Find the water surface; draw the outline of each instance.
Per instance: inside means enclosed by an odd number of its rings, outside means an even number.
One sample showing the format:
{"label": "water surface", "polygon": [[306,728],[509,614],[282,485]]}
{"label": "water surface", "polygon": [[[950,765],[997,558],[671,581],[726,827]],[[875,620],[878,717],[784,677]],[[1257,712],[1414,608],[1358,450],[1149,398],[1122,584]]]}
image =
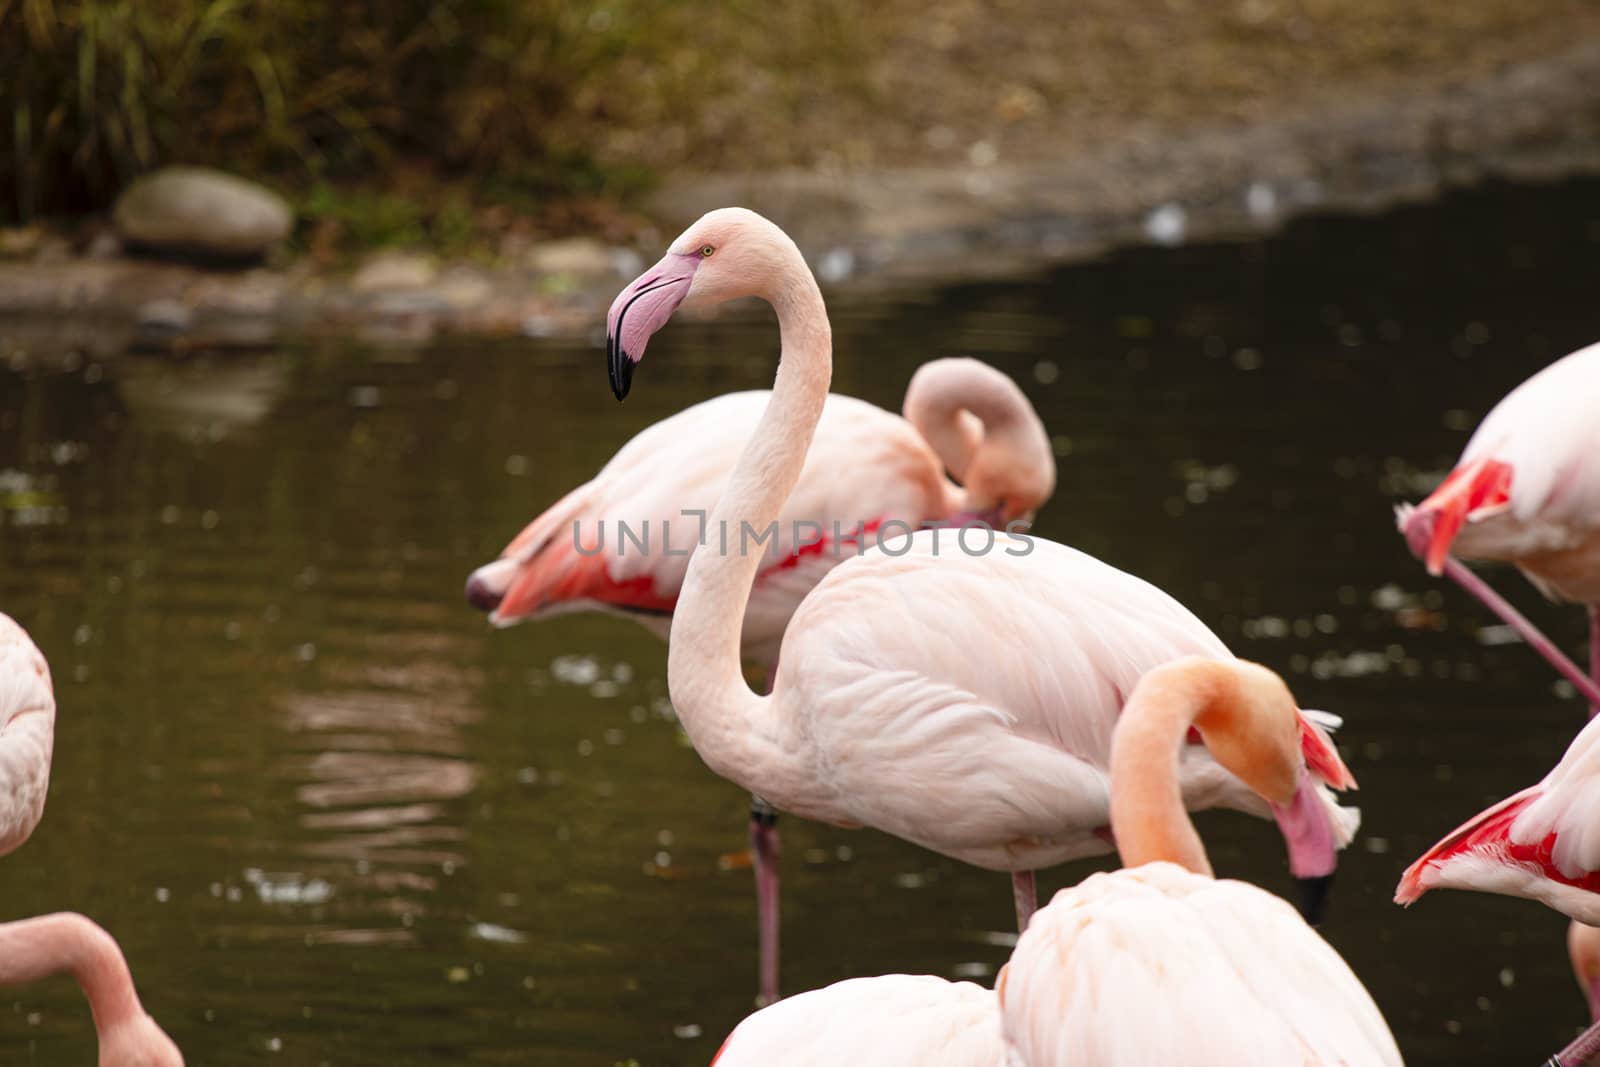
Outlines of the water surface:
{"label": "water surface", "polygon": [[[703,1064],[752,1002],[754,963],[751,876],[725,857],[741,848],[746,798],[702,768],[669,714],[663,645],[625,619],[569,617],[497,634],[460,601],[461,581],[539,509],[597,468],[630,434],[698,399],[769,383],[777,341],[768,316],[675,326],[654,343],[627,405],[612,401],[595,344],[445,342],[418,350],[341,345],[211,357],[15,360],[0,380],[0,606],[30,628],[52,662],[60,703],[55,774],[46,819],[28,846],[0,862],[0,917],[77,908],[104,922],[126,948],[148,1005],[198,1065]],[[915,365],[935,355],[973,354],[1017,376],[1056,436],[1061,485],[1037,528],[1160,584],[1189,605],[1237,650],[1285,672],[1304,704],[1339,711],[1367,823],[1340,871],[1327,934],[1371,988],[1413,1062],[1537,1063],[1581,1023],[1585,1007],[1565,968],[1562,918],[1530,902],[1440,893],[1405,913],[1388,902],[1402,866],[1467,814],[1543,775],[1584,718],[1527,648],[1499,642],[1486,614],[1406,557],[1389,509],[1428,488],[1493,401],[1542,364],[1600,335],[1592,287],[1600,237],[1600,184],[1552,188],[1489,189],[1379,218],[1310,221],[1265,244],[1140,252],[1026,281],[834,301],[839,389],[895,409]],[[888,970],[991,979],[1013,919],[1006,881],[879,835],[784,822],[786,989]],[[88,1012],[67,980],[0,994],[4,1063],[91,1063]],[[1291,891],[1275,831],[1241,815],[1201,819],[1219,872]],[[1584,638],[1580,611],[1545,605],[1512,573],[1498,583],[1575,650]],[[1046,875],[1048,892],[1095,867],[1080,863]]]}

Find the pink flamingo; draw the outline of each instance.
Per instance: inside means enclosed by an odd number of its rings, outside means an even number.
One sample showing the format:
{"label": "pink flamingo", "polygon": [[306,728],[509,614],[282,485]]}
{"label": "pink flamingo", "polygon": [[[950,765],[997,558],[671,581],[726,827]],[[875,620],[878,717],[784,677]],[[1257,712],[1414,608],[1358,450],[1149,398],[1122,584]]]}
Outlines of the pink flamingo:
{"label": "pink flamingo", "polygon": [[[949,528],[882,540],[878,548],[834,567],[798,607],[784,635],[770,694],[753,694],[740,671],[740,621],[761,560],[732,543],[724,552],[719,534],[773,521],[799,479],[827,398],[832,342],[820,291],[796,246],[778,227],[746,209],[724,209],[706,214],[674,243],[664,259],[618,296],[609,316],[609,361],[614,392],[623,397],[649,338],[686,298],[709,302],[760,295],[777,310],[783,350],[771,398],[710,518],[708,544],[691,558],[670,628],[668,686],[682,725],[709,768],[790,812],[838,825],[874,827],[977,866],[1012,873],[1019,927],[1033,911],[1035,868],[1110,850],[1107,772],[1111,732],[1124,697],[1146,670],[1187,653],[1231,659],[1225,646],[1177,602],[1153,587],[1071,549],[1044,540]],[[1192,808],[1223,806],[1276,817],[1288,840],[1292,872],[1323,887],[1355,823],[1323,787],[1353,784],[1326,734],[1302,716],[1302,741],[1313,771],[1288,807],[1271,808],[1200,749],[1185,756],[1181,777],[1185,803]]]}
{"label": "pink flamingo", "polygon": [[1306,776],[1295,702],[1280,677],[1254,664],[1187,657],[1156,668],[1140,679],[1116,728],[1112,756],[1112,829],[1126,867],[1060,891],[1029,925],[996,983],[1004,1035],[1017,1067],[1111,1067],[1173,1063],[1219,1065],[1397,1065],[1402,1062],[1391,1033],[1368,993],[1340,956],[1281,900],[1249,883],[1214,879],[1203,845],[1183,810],[1178,757],[1190,728],[1197,729],[1219,761],[1274,806],[1289,804]]}
{"label": "pink flamingo", "polygon": [[[1454,470],[1434,492],[1415,508],[1403,506],[1396,513],[1411,552],[1423,558],[1431,575],[1446,574],[1491,608],[1583,694],[1593,709],[1600,708],[1600,463],[1595,462],[1600,446],[1600,343],[1563,357],[1513,390],[1492,410],[1472,436]],[[1590,674],[1583,673],[1557,646],[1474,574],[1450,556],[1452,550],[1467,558],[1513,562],[1543,593],[1587,605],[1591,625]]]}
{"label": "pink flamingo", "polygon": [[[1481,812],[1438,842],[1404,872],[1394,900],[1408,906],[1430,890],[1442,888],[1468,889],[1537,900],[1587,926],[1600,926],[1600,784],[1600,718],[1591,718],[1555,767],[1541,782]],[[1596,933],[1569,931],[1569,946],[1579,978],[1594,1005],[1593,958]],[[1599,1021],[1549,1062],[1575,1067],[1600,1054],[1600,1025]]]}
{"label": "pink flamingo", "polygon": [[[108,933],[82,915],[63,913],[0,924],[0,986],[27,982],[65,971],[74,975],[90,1003],[98,1035],[100,1067],[183,1067],[182,1054],[142,1007],[120,949]],[[56,707],[47,662],[24,630],[10,618],[0,613],[0,806],[0,855],[15,850],[29,837],[42,817],[50,772]]]}
{"label": "pink flamingo", "polygon": [[[1307,775],[1293,702],[1279,677],[1254,664],[1191,656],[1159,666],[1140,679],[1113,732],[1111,821],[1119,852],[1140,866],[1110,875],[1095,874],[1077,888],[1064,890],[1033,918],[998,983],[998,996],[972,983],[911,974],[853,979],[791,998],[748,1017],[731,1032],[714,1062],[719,1067],[789,1067],[825,1063],[867,1063],[898,1067],[1000,1067],[1009,1041],[1019,1067],[1123,1063],[1398,1064],[1399,1054],[1377,1008],[1341,958],[1279,899],[1245,883],[1213,880],[1204,848],[1184,813],[1180,766],[1191,726],[1222,763],[1270,803],[1289,804]],[[1243,1015],[1248,1008],[1249,1028],[1217,1028],[1214,1018]]]}
{"label": "pink flamingo", "polygon": [[[1055,469],[1051,445],[1042,423],[1020,388],[1002,373],[973,359],[940,359],[918,368],[907,389],[901,418],[856,398],[829,394],[822,410],[822,437],[776,523],[777,534],[754,582],[740,638],[743,656],[772,668],[783,632],[800,601],[830,568],[861,549],[869,531],[980,520],[996,527],[1027,521],[1054,491]],[[700,528],[767,404],[769,391],[732,393],[695,405],[637,434],[596,475],[531,522],[494,561],[475,570],[467,582],[467,599],[501,625],[578,610],[607,610],[632,616],[664,638]],[[778,979],[778,839],[775,810],[758,797],[752,800],[750,837],[757,889],[760,1000],[776,1000]]]}

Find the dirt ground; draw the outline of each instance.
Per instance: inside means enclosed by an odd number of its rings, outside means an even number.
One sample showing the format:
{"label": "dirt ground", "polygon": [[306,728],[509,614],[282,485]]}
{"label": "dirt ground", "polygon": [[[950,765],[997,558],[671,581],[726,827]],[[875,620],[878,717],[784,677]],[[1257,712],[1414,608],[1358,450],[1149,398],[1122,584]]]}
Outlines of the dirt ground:
{"label": "dirt ground", "polygon": [[[1216,0],[898,0],[860,5],[826,1],[804,5],[758,5],[746,20],[718,26],[717,46],[754,58],[718,63],[714,83],[700,86],[701,113],[692,127],[658,114],[634,128],[610,128],[598,145],[604,155],[647,161],[664,173],[749,171],[795,167],[831,170],[1041,161],[1136,130],[1150,135],[1204,121],[1258,123],[1335,95],[1360,95],[1395,90],[1423,92],[1600,38],[1600,4],[1589,0]],[[787,51],[773,48],[773,35],[792,42]]]}

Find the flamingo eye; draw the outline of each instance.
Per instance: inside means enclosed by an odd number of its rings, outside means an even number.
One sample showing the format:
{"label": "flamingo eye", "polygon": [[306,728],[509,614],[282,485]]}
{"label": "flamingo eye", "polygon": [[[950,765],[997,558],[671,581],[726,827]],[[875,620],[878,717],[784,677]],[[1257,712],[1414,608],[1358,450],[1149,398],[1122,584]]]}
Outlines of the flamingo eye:
{"label": "flamingo eye", "polygon": [[699,255],[703,258],[709,258],[715,251],[714,246],[708,244],[703,246],[699,250]]}

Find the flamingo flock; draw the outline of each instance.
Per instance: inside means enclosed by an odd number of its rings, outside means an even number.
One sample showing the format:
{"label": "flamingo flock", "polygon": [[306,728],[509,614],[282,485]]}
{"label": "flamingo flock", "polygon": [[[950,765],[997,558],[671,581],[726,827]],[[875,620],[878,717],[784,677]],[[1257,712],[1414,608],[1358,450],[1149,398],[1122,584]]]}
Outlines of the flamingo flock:
{"label": "flamingo flock", "polygon": [[[1313,928],[1340,849],[1354,837],[1360,816],[1334,798],[1356,784],[1327,734],[1338,720],[1301,709],[1277,674],[1239,659],[1186,608],[1153,586],[1073,549],[1001,523],[1042,504],[1054,482],[1045,435],[1013,384],[968,364],[945,392],[931,363],[906,399],[909,429],[886,414],[830,394],[832,336],[821,293],[798,248],[774,223],[744,209],[705,214],[612,303],[607,322],[607,370],[617,399],[627,396],[650,340],[683,307],[757,296],[776,310],[782,349],[772,391],[713,399],[648,429],[469,578],[467,598],[499,624],[574,609],[622,610],[667,633],[669,694],[684,730],[707,767],[755,796],[760,1009],[734,1029],[713,1061],[723,1067],[852,1063],[1043,1067],[1070,1064],[1399,1064],[1396,1042],[1360,980]],[[872,827],[1011,879],[1020,939],[994,990],[920,974],[861,977],[771,1003],[777,994],[775,838],[762,836],[761,814],[782,811],[843,827]],[[1398,518],[1411,551],[1479,595],[1600,708],[1600,617],[1588,674],[1449,553],[1513,562],[1548,593],[1600,607],[1600,345],[1548,367],[1492,412],[1440,489]],[[1588,727],[1547,780],[1470,821],[1407,870],[1396,899],[1405,904],[1430,887],[1457,886],[1532,896],[1574,916],[1569,951],[1581,988],[1600,1007],[1600,888],[1600,726]],[[1261,888],[1215,877],[1187,812],[1217,806],[1274,819],[1284,835],[1290,871],[1303,882],[1302,916]],[[602,553],[602,519],[659,523],[693,509],[692,555]],[[1037,908],[1035,869],[1113,850],[1125,868],[1093,876]],[[784,537],[800,518],[844,516],[856,532],[846,559],[824,538]],[[1600,1024],[1551,1061],[1571,1067],[1600,1052]],[[774,553],[730,547],[729,531],[776,529]],[[770,668],[764,693],[747,684],[745,658]],[[891,535],[883,528],[891,515],[921,518]],[[979,519],[983,549],[969,549]]]}
{"label": "flamingo flock", "polygon": [[[607,317],[607,371],[617,399],[627,397],[651,339],[681,308],[756,296],[776,310],[782,349],[772,390],[712,398],[644,430],[468,577],[465,596],[498,627],[583,610],[629,615],[666,639],[669,695],[682,727],[707,768],[751,793],[750,848],[757,892],[757,1010],[731,1030],[712,1063],[724,1067],[872,1064],[882,1067],[1127,1067],[1155,1064],[1389,1066],[1402,1061],[1387,1023],[1355,972],[1317,931],[1340,852],[1357,834],[1361,814],[1339,798],[1357,785],[1331,737],[1339,718],[1302,708],[1277,673],[1236,657],[1192,612],[1157,587],[1027,528],[1057,483],[1050,436],[1016,382],[974,359],[935,359],[912,377],[900,416],[830,391],[833,341],[822,294],[798,247],[776,224],[748,210],[728,207],[699,218],[612,304]],[[1515,629],[1600,710],[1600,344],[1538,372],[1490,412],[1441,486],[1397,517],[1406,544],[1431,573],[1455,579]],[[870,827],[1009,879],[1019,938],[993,987],[904,973],[861,977],[779,999],[778,812],[844,827]],[[1462,823],[1403,872],[1394,900],[1408,906],[1432,889],[1469,889],[1532,898],[1570,917],[1568,955],[1596,1023],[1546,1062],[1562,1067],[1600,1062],[1600,718],[1591,718],[1547,777]],[[0,985],[70,973],[85,992],[99,1039],[101,1067],[182,1067],[183,1055],[142,1007],[123,954],[106,930],[78,914],[0,922]],[[20,847],[42,818],[57,714],[47,662],[22,627],[0,614],[0,855]],[[1300,891],[1299,911],[1262,887],[1216,876],[1189,812],[1222,807],[1274,821]],[[1513,563],[1548,595],[1587,606],[1593,637],[1584,670],[1455,557]],[[1034,872],[1074,859],[1115,853],[1122,869],[1094,874],[1039,907]],[[765,667],[767,684],[752,689],[744,665]]]}

